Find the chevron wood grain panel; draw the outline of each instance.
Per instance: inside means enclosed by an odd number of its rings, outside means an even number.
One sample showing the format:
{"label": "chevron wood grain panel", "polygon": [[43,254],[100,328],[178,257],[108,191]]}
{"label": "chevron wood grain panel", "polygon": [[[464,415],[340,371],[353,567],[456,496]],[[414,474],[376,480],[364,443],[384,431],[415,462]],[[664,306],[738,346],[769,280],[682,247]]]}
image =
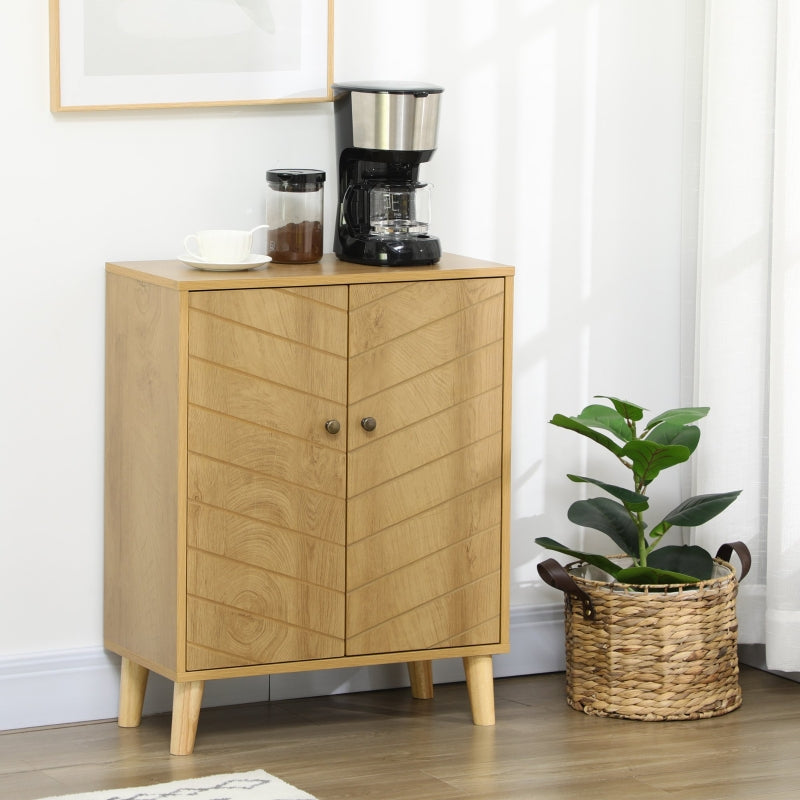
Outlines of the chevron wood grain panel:
{"label": "chevron wood grain panel", "polygon": [[[245,563],[193,549],[189,551],[188,572],[190,579],[187,586],[189,595],[250,614],[253,618],[253,627],[261,627],[260,618],[277,621],[300,630],[318,632],[325,635],[328,645],[324,649],[326,653],[336,655],[335,649],[331,649],[330,642],[341,639],[341,616],[344,610],[344,596],[341,592],[300,581]],[[202,636],[194,641],[204,641]]]}
{"label": "chevron wood grain panel", "polygon": [[[189,361],[189,394],[194,404],[283,433],[295,438],[305,440],[343,451],[347,445],[344,436],[332,437],[325,430],[324,421],[334,418],[346,421],[347,410],[344,403],[326,398],[313,396],[267,380],[244,374],[223,366],[191,357]],[[306,413],[297,413],[301,406]]]}
{"label": "chevron wood grain panel", "polygon": [[332,416],[346,421],[347,328],[345,287],[309,287],[303,290],[264,290],[241,292],[206,292],[191,296],[189,323],[187,577],[187,670],[200,670],[342,656],[344,652],[345,528],[345,456],[343,438],[328,434],[323,425]]}
{"label": "chevron wood grain panel", "polygon": [[282,621],[261,617],[251,612],[217,604],[189,596],[187,604],[188,617],[187,640],[187,660],[194,665],[191,669],[218,669],[228,667],[322,658],[328,653],[341,654],[341,640],[337,637],[330,639],[319,632],[312,636],[306,630],[295,628]]}
{"label": "chevron wood grain panel", "polygon": [[[346,286],[321,287],[305,286],[297,286],[287,290],[299,297],[306,297],[321,303],[326,304],[347,312],[349,303],[348,290]],[[332,291],[327,291],[320,293],[319,288],[332,289]]]}
{"label": "chevron wood grain panel", "polygon": [[364,538],[348,543],[348,588],[352,591],[395,570],[417,561],[441,549],[497,525],[497,509],[501,499],[501,480],[496,479],[465,493],[457,495],[450,500]]}
{"label": "chevron wood grain panel", "polygon": [[[436,644],[440,647],[459,647],[468,646],[476,642],[500,642],[500,624],[499,617],[495,615],[488,619],[451,636],[446,637]],[[495,602],[494,594],[487,602],[487,606]],[[498,580],[497,575],[493,578],[489,578],[487,581]]]}
{"label": "chevron wood grain panel", "polygon": [[340,286],[326,287],[311,287],[304,289],[276,289],[239,292],[199,292],[191,295],[191,307],[288,340],[345,357],[347,353],[347,329],[345,319],[347,303],[347,288]]}
{"label": "chevron wood grain panel", "polygon": [[342,379],[346,365],[345,358],[337,354],[310,348],[301,343],[278,337],[192,308],[190,312],[189,352],[191,356],[213,362],[297,390],[341,403],[346,403],[346,385]]}
{"label": "chevron wood grain panel", "polygon": [[355,355],[394,339],[443,317],[460,312],[493,297],[498,299],[504,292],[504,281],[498,278],[473,280],[418,282],[399,284],[366,284],[352,287],[350,294],[350,353]]}
{"label": "chevron wood grain panel", "polygon": [[[379,484],[405,474],[491,435],[500,432],[502,423],[502,389],[498,387],[447,409],[412,425],[408,425],[386,436],[364,437],[367,441],[357,449],[351,450],[348,477],[348,490],[351,498]],[[380,428],[374,432],[380,434]]]}
{"label": "chevron wood grain panel", "polygon": [[190,453],[188,473],[189,499],[225,509],[285,528],[303,533],[309,533],[332,542],[341,541],[345,517],[345,500],[286,483],[279,477],[269,477],[216,460]]}
{"label": "chevron wood grain panel", "polygon": [[[501,385],[503,366],[503,341],[497,341],[470,352],[435,369],[423,372],[401,383],[391,386],[365,398],[351,403],[350,418],[357,421],[369,415],[381,421],[375,433],[382,436],[405,427]],[[350,447],[354,448],[364,441],[364,435],[358,425],[349,426]]]}
{"label": "chevron wood grain panel", "polygon": [[373,581],[348,593],[347,629],[349,637],[354,637],[371,627],[382,624],[409,611],[410,597],[414,608],[452,592],[483,577],[497,573],[499,566],[498,528],[495,527],[436,551],[412,563],[388,573]]}
{"label": "chevron wood grain panel", "polygon": [[345,552],[342,544],[329,542],[310,535],[301,535],[294,531],[279,528],[249,517],[193,502],[188,507],[188,546],[267,570],[271,572],[341,592]]}
{"label": "chevron wood grain panel", "polygon": [[485,439],[387,483],[381,484],[351,499],[348,504],[348,543],[353,542],[433,508],[465,492],[497,479],[501,447],[500,437],[496,435]]}
{"label": "chevron wood grain panel", "polygon": [[352,637],[347,637],[347,655],[377,652],[400,652],[417,648],[448,646],[455,642],[464,645],[498,642],[500,633],[500,580],[498,574],[491,574],[420,606],[409,605],[408,611]]}
{"label": "chevron wood grain panel", "polygon": [[345,495],[345,456],[343,452],[292,437],[193,405],[188,410],[188,431],[190,451],[233,464],[271,476],[280,476],[289,483],[340,497]]}
{"label": "chevron wood grain panel", "polygon": [[487,300],[468,307],[450,316],[441,317],[375,347],[360,351],[351,348],[351,376],[349,384],[350,402],[357,402],[386,388],[410,379],[428,370],[436,369],[461,356],[502,339],[503,333],[504,303],[502,295],[495,295]]}
{"label": "chevron wood grain panel", "polygon": [[376,300],[385,300],[389,295],[405,291],[409,285],[407,282],[401,283],[390,282],[392,283],[369,283],[350,286],[349,307],[350,312],[355,312]]}
{"label": "chevron wood grain panel", "polygon": [[[471,645],[499,642],[500,631],[502,476],[503,375],[504,296],[502,279],[441,281],[431,285],[408,284],[351,287],[349,396],[351,401],[348,469],[347,654],[389,652],[438,646],[445,641]],[[376,417],[377,429],[367,432],[355,423],[362,415]]]}

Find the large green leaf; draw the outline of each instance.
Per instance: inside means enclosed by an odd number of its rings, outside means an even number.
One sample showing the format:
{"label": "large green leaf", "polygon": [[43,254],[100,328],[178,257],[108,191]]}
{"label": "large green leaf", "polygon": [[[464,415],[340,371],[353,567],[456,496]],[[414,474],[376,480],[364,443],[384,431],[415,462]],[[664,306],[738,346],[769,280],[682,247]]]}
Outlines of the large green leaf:
{"label": "large green leaf", "polygon": [[703,524],[716,516],[728,507],[740,495],[740,490],[724,493],[708,494],[691,497],[684,501],[666,515],[663,521],[676,526],[695,526]]}
{"label": "large green leaf", "polygon": [[582,410],[580,414],[572,419],[593,428],[601,428],[609,431],[623,441],[627,442],[634,436],[626,420],[617,410],[604,405],[589,405]]}
{"label": "large green leaf", "polygon": [[619,414],[633,422],[637,422],[643,418],[643,413],[645,409],[635,404],[610,396],[596,395],[595,397],[610,400]]}
{"label": "large green leaf", "polygon": [[623,505],[607,498],[592,498],[574,502],[569,508],[567,514],[568,519],[574,523],[601,531],[607,535],[629,556],[639,559],[639,529]]}
{"label": "large green leaf", "polygon": [[699,546],[675,545],[658,548],[648,555],[647,566],[669,571],[681,573],[687,575],[694,576],[694,580],[705,580],[711,577],[713,571],[714,561],[710,554]]}
{"label": "large green leaf", "polygon": [[596,442],[609,450],[618,457],[620,457],[622,450],[619,444],[603,434],[584,424],[572,418],[557,413],[550,421],[551,424],[570,430],[574,431]]}
{"label": "large green leaf", "polygon": [[659,569],[648,566],[643,567],[635,566],[619,571],[616,576],[617,581],[623,583],[639,585],[656,585],[673,584],[696,583],[698,579],[693,576],[671,571]]}
{"label": "large green leaf", "polygon": [[549,537],[536,537],[535,542],[544,548],[568,555],[595,566],[612,575],[616,575],[620,571],[621,567],[609,559],[601,555],[581,552],[567,547]]}
{"label": "large green leaf", "polygon": [[686,425],[676,425],[665,422],[650,431],[646,439],[660,445],[680,445],[688,448],[690,453],[694,452],[699,442],[701,430],[696,426]]}
{"label": "large green leaf", "polygon": [[626,488],[608,484],[598,480],[587,477],[568,474],[567,477],[574,482],[580,482],[593,484],[601,488],[622,502],[629,511],[636,512],[640,512],[648,509],[648,497]]}
{"label": "large green leaf", "polygon": [[622,450],[622,455],[631,458],[634,473],[639,481],[644,485],[649,484],[662,470],[674,465],[684,462],[691,456],[691,451],[683,445],[661,445],[653,441],[635,439],[627,443]]}
{"label": "large green leaf", "polygon": [[685,408],[671,409],[660,414],[649,421],[645,429],[647,432],[663,422],[667,422],[677,425],[684,425],[695,421],[701,419],[707,415],[710,409],[709,407],[687,407]]}

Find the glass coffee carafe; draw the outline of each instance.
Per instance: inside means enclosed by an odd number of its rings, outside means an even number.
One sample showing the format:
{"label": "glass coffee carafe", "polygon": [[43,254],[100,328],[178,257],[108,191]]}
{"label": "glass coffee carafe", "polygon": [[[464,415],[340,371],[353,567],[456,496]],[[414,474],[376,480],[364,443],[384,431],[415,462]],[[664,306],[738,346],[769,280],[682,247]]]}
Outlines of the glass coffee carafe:
{"label": "glass coffee carafe", "polygon": [[373,185],[369,191],[369,214],[370,234],[380,237],[400,238],[414,236],[427,236],[430,222],[430,187],[424,183],[404,184],[387,184]]}

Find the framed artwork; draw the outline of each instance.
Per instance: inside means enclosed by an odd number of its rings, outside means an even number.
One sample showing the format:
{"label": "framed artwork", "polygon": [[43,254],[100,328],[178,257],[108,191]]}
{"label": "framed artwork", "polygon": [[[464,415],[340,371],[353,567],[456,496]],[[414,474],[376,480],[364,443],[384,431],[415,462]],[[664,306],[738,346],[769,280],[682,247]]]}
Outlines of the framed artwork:
{"label": "framed artwork", "polygon": [[332,100],[332,58],[333,0],[50,0],[51,111],[314,102]]}

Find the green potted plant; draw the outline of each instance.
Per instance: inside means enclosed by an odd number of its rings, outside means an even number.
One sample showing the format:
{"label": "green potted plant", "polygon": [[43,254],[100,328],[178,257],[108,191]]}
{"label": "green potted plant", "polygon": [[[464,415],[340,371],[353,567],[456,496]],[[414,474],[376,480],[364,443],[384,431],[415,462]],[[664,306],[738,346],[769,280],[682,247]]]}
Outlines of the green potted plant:
{"label": "green potted plant", "polygon": [[717,516],[735,500],[740,491],[695,496],[683,501],[649,530],[643,514],[649,507],[648,487],[663,470],[689,460],[700,440],[700,429],[693,423],[707,415],[709,407],[673,409],[656,416],[640,428],[644,415],[643,407],[612,397],[606,397],[613,405],[590,404],[577,416],[555,415],[549,423],[578,433],[601,445],[613,454],[632,475],[632,488],[621,487],[588,477],[568,474],[569,480],[596,485],[611,496],[578,500],[569,507],[567,517],[572,523],[602,531],[633,563],[624,567],[602,555],[573,550],[548,537],[539,537],[535,541],[545,548],[567,554],[599,568],[620,582],[630,584],[669,584],[694,583],[711,577],[714,561],[710,553],[698,546],[676,545],[658,547],[672,526],[698,526]]}
{"label": "green potted plant", "polygon": [[723,714],[740,705],[735,607],[736,574],[727,560],[735,549],[742,562],[742,578],[749,568],[749,553],[741,542],[723,545],[716,557],[696,545],[664,545],[664,537],[672,527],[698,526],[717,516],[737,498],[739,491],[700,495],[684,500],[651,526],[646,520],[652,484],[665,469],[688,461],[699,444],[700,430],[695,423],[707,415],[708,407],[678,408],[657,415],[645,422],[645,408],[611,396],[598,396],[611,404],[590,404],[576,416],[555,415],[549,423],[587,437],[610,452],[630,474],[630,487],[570,473],[569,480],[598,487],[604,495],[572,502],[566,514],[570,522],[600,531],[611,539],[617,552],[611,556],[572,549],[547,536],[535,538],[538,545],[578,559],[565,567],[552,558],[537,565],[544,581],[565,592],[568,702],[571,706],[592,714],[641,719],[688,719]]}

